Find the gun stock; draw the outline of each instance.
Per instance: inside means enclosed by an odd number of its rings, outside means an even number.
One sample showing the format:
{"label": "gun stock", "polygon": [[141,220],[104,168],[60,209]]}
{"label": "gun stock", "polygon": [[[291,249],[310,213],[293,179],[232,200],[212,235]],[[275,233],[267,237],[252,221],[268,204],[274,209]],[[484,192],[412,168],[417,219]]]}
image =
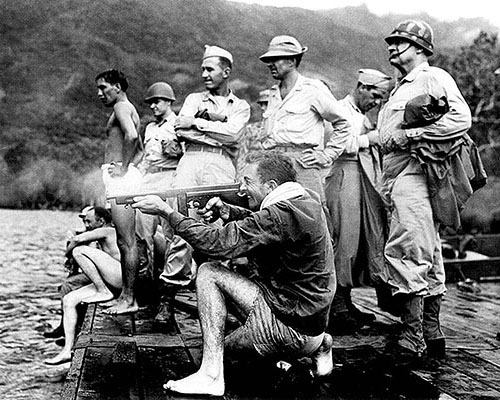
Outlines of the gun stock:
{"label": "gun stock", "polygon": [[134,203],[134,197],[153,195],[158,196],[164,200],[171,198],[176,198],[178,205],[178,211],[185,215],[188,215],[188,208],[203,208],[209,199],[215,197],[220,197],[224,202],[243,207],[248,208],[248,201],[246,196],[240,196],[240,184],[229,184],[225,185],[219,185],[179,188],[158,192],[139,193],[108,197],[107,200],[115,200],[116,204],[121,205],[128,205]]}

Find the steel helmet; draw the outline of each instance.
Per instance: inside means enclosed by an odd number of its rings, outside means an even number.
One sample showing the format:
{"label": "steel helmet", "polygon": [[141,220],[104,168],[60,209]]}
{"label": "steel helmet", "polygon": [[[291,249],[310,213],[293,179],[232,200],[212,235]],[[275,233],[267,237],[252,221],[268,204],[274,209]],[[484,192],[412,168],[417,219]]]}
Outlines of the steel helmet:
{"label": "steel helmet", "polygon": [[146,94],[145,102],[149,102],[154,98],[163,98],[168,100],[175,101],[175,96],[172,87],[168,83],[162,82],[156,82],[149,87]]}
{"label": "steel helmet", "polygon": [[434,43],[433,45],[434,36],[433,31],[429,24],[420,20],[406,20],[399,23],[389,36],[384,39],[388,44],[392,44],[392,39],[397,38],[404,39],[424,49],[429,55],[433,55]]}

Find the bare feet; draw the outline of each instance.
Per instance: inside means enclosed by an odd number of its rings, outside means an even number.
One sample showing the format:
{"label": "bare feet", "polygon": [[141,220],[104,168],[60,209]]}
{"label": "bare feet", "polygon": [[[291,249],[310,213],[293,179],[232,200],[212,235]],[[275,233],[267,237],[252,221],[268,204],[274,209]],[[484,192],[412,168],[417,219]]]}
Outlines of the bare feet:
{"label": "bare feet", "polygon": [[325,333],[321,344],[312,357],[314,368],[311,372],[313,375],[319,377],[328,375],[332,372],[333,368],[332,350],[333,344],[333,340],[331,334]]}
{"label": "bare feet", "polygon": [[117,315],[121,314],[134,313],[138,311],[139,309],[138,305],[135,299],[129,299],[131,300],[125,298],[119,297],[114,305],[104,310],[103,313],[111,315]]}
{"label": "bare feet", "polygon": [[176,392],[186,394],[208,395],[217,396],[223,396],[225,389],[225,383],[223,377],[214,378],[199,371],[180,380],[171,380],[163,385],[164,389],[170,390]]}
{"label": "bare feet", "polygon": [[63,351],[59,353],[59,354],[52,358],[46,359],[44,361],[45,364],[50,365],[59,365],[71,361],[71,353],[67,353]]}
{"label": "bare feet", "polygon": [[117,305],[118,303],[118,299],[116,298],[104,303],[102,303],[99,305],[104,308],[109,308]]}
{"label": "bare feet", "polygon": [[83,300],[82,299],[82,303],[98,303],[107,302],[113,299],[114,296],[113,296],[112,292],[108,290],[109,291],[103,292],[98,292],[94,295]]}

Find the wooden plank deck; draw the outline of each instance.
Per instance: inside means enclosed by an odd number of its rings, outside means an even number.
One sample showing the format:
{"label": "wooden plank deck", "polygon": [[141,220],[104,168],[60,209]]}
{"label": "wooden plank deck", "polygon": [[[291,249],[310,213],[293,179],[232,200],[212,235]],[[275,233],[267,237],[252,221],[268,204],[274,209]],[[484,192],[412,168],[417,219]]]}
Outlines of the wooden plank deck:
{"label": "wooden plank deck", "polygon": [[[309,399],[313,398],[338,399],[500,399],[500,341],[495,337],[500,330],[500,283],[479,283],[480,292],[468,293],[459,290],[455,284],[451,284],[442,306],[442,322],[447,338],[447,357],[442,360],[426,360],[418,368],[410,369],[394,364],[385,349],[386,344],[397,337],[400,325],[398,319],[377,309],[374,289],[354,289],[353,296],[355,302],[361,309],[376,313],[377,321],[354,335],[334,337],[334,371],[328,378],[314,379],[309,375],[307,360],[297,360],[287,371],[276,367],[274,362],[255,359],[238,360],[226,359],[226,399]],[[142,310],[134,316],[106,316],[97,305],[88,306],[84,325],[75,346],[73,359],[62,394],[64,400],[140,399],[140,400],[193,398],[163,391],[162,386],[167,380],[180,378],[196,370],[201,356],[201,337],[196,315],[195,297],[192,292],[184,291],[177,296],[176,326],[169,332],[159,332],[152,323],[153,312],[149,309]]]}

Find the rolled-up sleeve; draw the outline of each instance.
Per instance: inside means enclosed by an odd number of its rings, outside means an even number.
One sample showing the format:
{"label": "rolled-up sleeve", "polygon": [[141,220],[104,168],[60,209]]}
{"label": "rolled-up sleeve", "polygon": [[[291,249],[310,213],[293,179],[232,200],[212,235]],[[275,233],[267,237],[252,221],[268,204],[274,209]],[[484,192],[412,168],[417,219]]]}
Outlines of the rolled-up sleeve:
{"label": "rolled-up sleeve", "polygon": [[238,141],[239,135],[249,121],[250,115],[250,106],[244,101],[240,101],[234,104],[227,116],[227,122],[215,121],[210,121],[196,117],[195,121],[197,128],[205,135],[214,139],[224,145],[235,145]]}
{"label": "rolled-up sleeve", "polygon": [[324,153],[331,161],[335,161],[344,151],[349,139],[351,126],[347,120],[346,113],[340,102],[336,100],[329,90],[323,85],[324,87],[318,86],[317,95],[313,97],[312,104],[312,108],[325,120],[331,123],[333,128],[333,131],[325,146]]}

